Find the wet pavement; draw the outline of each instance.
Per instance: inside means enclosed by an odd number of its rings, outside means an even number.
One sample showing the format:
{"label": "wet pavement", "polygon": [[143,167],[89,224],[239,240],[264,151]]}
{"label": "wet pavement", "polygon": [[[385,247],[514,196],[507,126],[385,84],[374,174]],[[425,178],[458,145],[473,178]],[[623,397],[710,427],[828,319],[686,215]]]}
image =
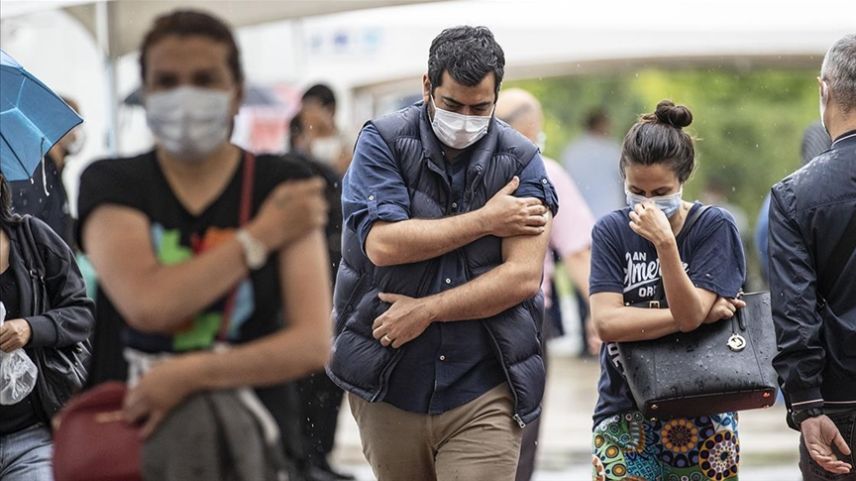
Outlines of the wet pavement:
{"label": "wet pavement", "polygon": [[[537,471],[533,481],[586,481],[590,479],[590,458],[591,415],[594,406],[599,368],[596,359],[582,359],[561,355],[555,355],[550,357],[550,369],[546,391]],[[797,481],[801,479],[797,466],[799,433],[786,428],[784,405],[778,404],[768,409],[740,412],[739,424],[741,447],[741,464],[740,479],[746,481]],[[336,449],[332,461],[344,471],[354,472],[361,481],[370,481],[374,479],[362,455],[357,428],[346,404],[341,411]]]}

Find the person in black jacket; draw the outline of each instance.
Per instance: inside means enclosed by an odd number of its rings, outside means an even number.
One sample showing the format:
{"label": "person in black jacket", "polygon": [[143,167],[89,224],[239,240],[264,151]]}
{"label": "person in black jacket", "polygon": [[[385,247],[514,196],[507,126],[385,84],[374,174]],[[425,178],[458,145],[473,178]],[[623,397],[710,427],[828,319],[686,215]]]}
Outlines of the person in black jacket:
{"label": "person in black jacket", "polygon": [[[47,224],[34,218],[23,218],[12,213],[10,188],[0,171],[0,297],[6,310],[6,320],[0,327],[0,350],[7,353],[23,348],[39,369],[39,382],[43,382],[42,366],[38,361],[37,351],[70,347],[87,340],[94,326],[92,302],[86,295],[84,282],[75,262],[73,253],[61,238]],[[38,384],[23,400],[11,405],[0,405],[0,479],[7,481],[49,481],[53,479],[51,463],[52,448],[49,419],[66,399],[51,400],[40,394]],[[44,267],[44,284],[50,308],[43,312],[34,301],[36,295],[30,273],[36,265]],[[33,259],[25,245],[30,242],[25,232],[29,227],[40,259]]]}
{"label": "person in black jacket", "polygon": [[[352,475],[338,472],[329,464],[329,457],[334,448],[338,417],[344,392],[321,370],[295,382],[298,396],[300,433],[295,440],[284,440],[287,449],[295,443],[293,457],[302,456],[304,475],[307,481],[346,481],[355,479]],[[289,122],[289,152],[286,156],[292,157],[309,168],[316,177],[324,178],[326,185],[325,196],[330,208],[325,230],[327,247],[331,269],[332,289],[335,285],[335,277],[341,257],[342,210],[341,201],[341,175],[333,166],[314,157],[312,146],[318,139],[311,136],[304,118],[305,111],[300,111]],[[328,105],[331,101],[335,107],[335,100],[327,87],[316,86],[305,93],[323,97]]]}
{"label": "person in black jacket", "polygon": [[773,187],[770,210],[769,247],[772,310],[777,332],[779,353],[774,360],[790,410],[789,424],[801,431],[800,466],[805,480],[856,480],[852,449],[856,440],[856,278],[856,35],[850,34],[837,41],[824,57],[819,80],[821,120],[833,141],[831,148]]}

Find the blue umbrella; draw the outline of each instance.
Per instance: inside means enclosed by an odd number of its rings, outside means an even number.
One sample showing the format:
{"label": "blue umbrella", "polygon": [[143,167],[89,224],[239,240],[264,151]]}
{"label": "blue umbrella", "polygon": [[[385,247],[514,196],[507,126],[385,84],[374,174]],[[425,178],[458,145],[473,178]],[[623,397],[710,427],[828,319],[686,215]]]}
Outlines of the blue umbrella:
{"label": "blue umbrella", "polygon": [[0,49],[0,170],[8,181],[29,179],[47,151],[71,129],[83,121],[59,96],[28,72],[5,52]]}

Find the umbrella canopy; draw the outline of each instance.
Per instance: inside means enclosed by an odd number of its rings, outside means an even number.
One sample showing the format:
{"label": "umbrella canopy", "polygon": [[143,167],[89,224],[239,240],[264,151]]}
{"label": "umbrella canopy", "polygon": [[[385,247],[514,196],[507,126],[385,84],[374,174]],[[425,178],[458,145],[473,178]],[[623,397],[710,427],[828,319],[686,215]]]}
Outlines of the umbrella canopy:
{"label": "umbrella canopy", "polygon": [[83,121],[59,96],[28,72],[5,52],[0,49],[0,170],[8,181],[29,179],[46,152],[71,129]]}

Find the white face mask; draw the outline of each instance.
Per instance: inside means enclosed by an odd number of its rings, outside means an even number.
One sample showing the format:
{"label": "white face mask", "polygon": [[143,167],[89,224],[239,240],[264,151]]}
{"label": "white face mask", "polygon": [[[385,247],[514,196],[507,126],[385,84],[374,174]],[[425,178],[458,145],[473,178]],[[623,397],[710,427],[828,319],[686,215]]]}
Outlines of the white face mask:
{"label": "white face mask", "polygon": [[189,86],[182,86],[168,91],[148,94],[145,99],[146,116],[149,127],[159,143],[164,149],[179,160],[194,161],[204,160],[206,156],[227,141],[231,122],[230,107],[232,93],[228,91],[201,88]]}
{"label": "white face mask", "polygon": [[626,200],[628,205],[632,210],[637,205],[646,201],[651,201],[668,217],[670,217],[676,213],[682,204],[682,189],[673,194],[663,196],[649,197],[632,193],[625,187]]}
{"label": "white face mask", "polygon": [[310,147],[310,152],[313,158],[329,166],[335,165],[338,161],[341,155],[342,149],[342,142],[340,137],[336,136],[314,138]]}
{"label": "white face mask", "polygon": [[65,144],[64,147],[67,155],[77,155],[82,149],[84,145],[86,138],[85,131],[80,128],[81,127],[77,127],[69,133],[74,135],[73,139]]}
{"label": "white face mask", "polygon": [[431,96],[431,101],[434,108],[434,117],[431,123],[434,133],[443,144],[454,149],[463,149],[468,147],[476,142],[486,135],[490,123],[491,115],[485,116],[471,116],[459,114],[437,108],[434,102],[433,96]]}

